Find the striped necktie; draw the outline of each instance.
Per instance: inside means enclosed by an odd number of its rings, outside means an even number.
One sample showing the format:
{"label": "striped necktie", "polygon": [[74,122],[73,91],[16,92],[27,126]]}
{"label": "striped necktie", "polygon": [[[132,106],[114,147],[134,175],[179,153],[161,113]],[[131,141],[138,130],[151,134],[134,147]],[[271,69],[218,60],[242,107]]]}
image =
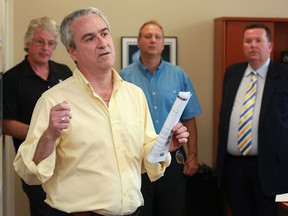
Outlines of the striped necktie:
{"label": "striped necktie", "polygon": [[248,154],[250,151],[252,147],[252,119],[255,102],[256,97],[257,81],[257,73],[254,71],[251,72],[252,77],[249,83],[247,91],[244,100],[240,115],[240,120],[238,132],[238,147],[240,151],[244,156]]}

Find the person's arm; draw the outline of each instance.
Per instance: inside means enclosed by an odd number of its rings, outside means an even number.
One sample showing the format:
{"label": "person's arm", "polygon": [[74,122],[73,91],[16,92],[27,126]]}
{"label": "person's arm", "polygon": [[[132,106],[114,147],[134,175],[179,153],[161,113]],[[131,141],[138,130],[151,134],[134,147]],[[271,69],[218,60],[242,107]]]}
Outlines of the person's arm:
{"label": "person's arm", "polygon": [[3,131],[5,135],[9,135],[13,137],[18,139],[25,140],[26,137],[28,132],[29,126],[29,125],[23,123],[16,120],[3,119]]}
{"label": "person's arm", "polygon": [[280,206],[285,207],[283,208],[288,209],[288,202],[280,202]]}
{"label": "person's arm", "polygon": [[68,128],[70,124],[71,115],[69,103],[65,101],[56,105],[51,108],[41,97],[35,106],[33,114],[26,139],[24,141],[17,152],[13,162],[13,165],[17,173],[27,184],[34,185],[38,185],[43,183],[51,177],[55,168],[56,160],[56,154],[55,149],[63,130]]}
{"label": "person's arm", "polygon": [[51,109],[50,114],[49,124],[48,128],[44,131],[38,143],[33,160],[33,162],[37,165],[43,160],[53,153],[53,152],[55,148],[56,141],[61,135],[63,130],[68,128],[70,124],[70,120],[72,117],[70,110],[70,106],[69,106],[68,102],[64,101],[63,103],[60,103],[56,105]]}
{"label": "person's arm", "polygon": [[199,167],[199,165],[197,157],[197,131],[196,120],[197,119],[193,118],[183,122],[183,125],[187,127],[187,132],[188,130],[189,134],[187,145],[187,150],[188,148],[187,154],[187,158],[183,169],[183,173],[186,175],[191,176],[197,172]]}

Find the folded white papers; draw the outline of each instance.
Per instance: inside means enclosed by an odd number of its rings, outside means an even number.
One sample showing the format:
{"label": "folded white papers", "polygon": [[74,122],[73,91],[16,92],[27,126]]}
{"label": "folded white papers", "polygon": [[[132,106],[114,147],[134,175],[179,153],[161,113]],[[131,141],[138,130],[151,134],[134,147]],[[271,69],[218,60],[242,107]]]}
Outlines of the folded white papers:
{"label": "folded white papers", "polygon": [[170,147],[170,140],[172,136],[172,130],[174,126],[178,123],[181,116],[192,94],[189,92],[179,92],[178,97],[177,97],[161,130],[158,138],[152,149],[147,157],[147,160],[152,163],[155,163],[165,161],[168,152]]}
{"label": "folded white papers", "polygon": [[286,193],[282,194],[276,195],[275,200],[275,202],[288,202],[288,193]]}

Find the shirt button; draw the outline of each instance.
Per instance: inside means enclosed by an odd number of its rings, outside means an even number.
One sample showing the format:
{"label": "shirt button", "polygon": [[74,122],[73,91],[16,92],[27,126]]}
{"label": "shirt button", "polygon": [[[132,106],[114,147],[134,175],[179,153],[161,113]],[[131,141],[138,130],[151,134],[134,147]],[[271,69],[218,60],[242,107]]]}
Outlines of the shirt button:
{"label": "shirt button", "polygon": [[157,106],[154,106],[155,111],[157,108]]}

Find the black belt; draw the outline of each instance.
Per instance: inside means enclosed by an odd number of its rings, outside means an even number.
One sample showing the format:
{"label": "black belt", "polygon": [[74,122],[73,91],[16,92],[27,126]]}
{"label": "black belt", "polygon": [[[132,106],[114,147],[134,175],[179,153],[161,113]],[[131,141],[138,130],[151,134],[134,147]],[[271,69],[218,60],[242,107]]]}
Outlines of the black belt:
{"label": "black belt", "polygon": [[[70,216],[68,215],[73,216],[104,216],[97,213],[91,211],[83,212],[67,213],[61,211],[56,209],[53,209],[53,213],[55,213],[51,215],[54,216],[54,214],[58,216]],[[134,213],[126,215],[124,216],[136,216],[140,215],[140,206]]]}
{"label": "black belt", "polygon": [[254,159],[255,158],[256,160],[257,156],[258,155],[245,155],[247,156],[239,155],[234,155],[227,153],[226,154],[227,158],[242,159]]}

